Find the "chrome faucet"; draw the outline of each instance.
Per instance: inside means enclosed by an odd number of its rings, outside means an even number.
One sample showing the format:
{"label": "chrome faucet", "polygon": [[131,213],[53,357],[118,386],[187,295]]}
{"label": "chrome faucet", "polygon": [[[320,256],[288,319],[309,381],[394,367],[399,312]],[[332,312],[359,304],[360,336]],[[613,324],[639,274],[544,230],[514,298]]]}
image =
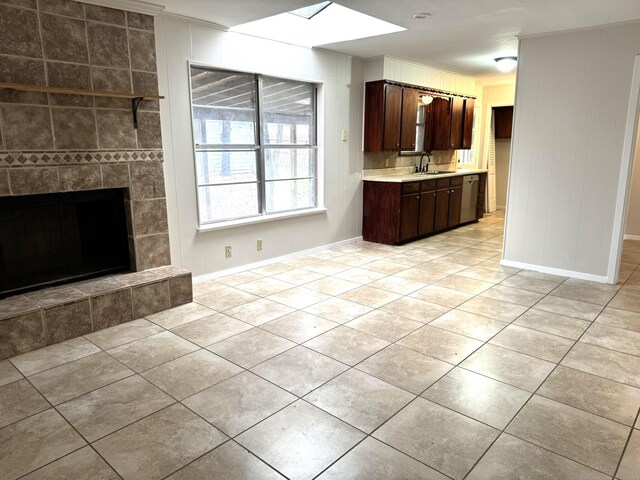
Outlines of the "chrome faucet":
{"label": "chrome faucet", "polygon": [[[428,168],[431,160],[431,156],[429,153],[425,153],[421,155],[420,159],[419,166],[416,166],[416,173],[424,173],[428,172]],[[428,158],[427,163],[423,168],[423,160],[426,155]]]}

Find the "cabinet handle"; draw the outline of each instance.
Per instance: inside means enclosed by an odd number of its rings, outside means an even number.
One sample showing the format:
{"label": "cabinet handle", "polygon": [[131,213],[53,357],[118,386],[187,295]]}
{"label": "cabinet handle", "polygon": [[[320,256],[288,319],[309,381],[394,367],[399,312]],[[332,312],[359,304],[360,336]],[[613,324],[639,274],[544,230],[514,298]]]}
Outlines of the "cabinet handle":
{"label": "cabinet handle", "polygon": [[431,194],[435,197],[438,195],[435,193]]}

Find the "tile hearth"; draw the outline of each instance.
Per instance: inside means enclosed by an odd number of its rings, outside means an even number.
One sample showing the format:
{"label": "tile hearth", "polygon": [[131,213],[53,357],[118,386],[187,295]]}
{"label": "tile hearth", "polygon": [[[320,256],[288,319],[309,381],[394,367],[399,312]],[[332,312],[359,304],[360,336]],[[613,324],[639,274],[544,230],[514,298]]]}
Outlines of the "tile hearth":
{"label": "tile hearth", "polygon": [[517,478],[596,480],[640,479],[640,242],[625,242],[620,285],[603,285],[500,266],[503,217],[499,212],[473,225],[399,247],[357,243],[193,285],[194,302],[156,313],[137,311],[137,319],[0,362],[0,471],[5,479],[91,478],[164,479],[232,478],[237,479],[426,479],[511,480]]}

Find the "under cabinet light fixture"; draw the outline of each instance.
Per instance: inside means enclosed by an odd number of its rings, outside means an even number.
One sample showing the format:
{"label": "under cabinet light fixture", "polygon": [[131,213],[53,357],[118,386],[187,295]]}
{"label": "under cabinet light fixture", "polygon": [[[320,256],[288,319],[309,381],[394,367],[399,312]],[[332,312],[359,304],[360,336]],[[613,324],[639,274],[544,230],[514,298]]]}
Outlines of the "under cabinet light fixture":
{"label": "under cabinet light fixture", "polygon": [[432,103],[434,99],[431,95],[422,95],[420,98],[421,102],[425,105],[428,105]]}
{"label": "under cabinet light fixture", "polygon": [[504,73],[507,73],[511,71],[516,67],[517,63],[517,56],[507,56],[505,57],[500,57],[493,59],[496,63],[497,69]]}

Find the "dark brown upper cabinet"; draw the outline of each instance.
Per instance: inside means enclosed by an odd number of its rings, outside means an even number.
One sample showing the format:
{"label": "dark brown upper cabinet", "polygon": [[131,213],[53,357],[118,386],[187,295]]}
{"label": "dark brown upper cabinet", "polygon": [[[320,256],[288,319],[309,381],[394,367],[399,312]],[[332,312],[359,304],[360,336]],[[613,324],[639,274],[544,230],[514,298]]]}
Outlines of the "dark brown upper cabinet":
{"label": "dark brown upper cabinet", "polygon": [[[393,84],[385,81],[366,82],[365,91],[364,152],[400,151],[420,153],[435,150],[444,150],[470,148],[473,123],[473,100],[444,92],[434,93],[422,90],[418,87]],[[430,105],[422,105],[419,97],[424,94],[430,94],[435,98]]]}
{"label": "dark brown upper cabinet", "polygon": [[383,150],[398,150],[400,146],[401,120],[402,104],[402,88],[392,85],[385,85],[385,107],[383,129]]}
{"label": "dark brown upper cabinet", "polygon": [[399,86],[388,84],[382,81],[366,83],[365,92],[364,144],[364,152],[380,152],[384,150],[400,150],[401,119],[403,98],[403,89]]}
{"label": "dark brown upper cabinet", "polygon": [[464,115],[463,128],[462,149],[470,149],[472,145],[473,134],[474,120],[474,108],[475,104],[474,99],[470,98],[466,98],[464,101]]}
{"label": "dark brown upper cabinet", "polygon": [[431,105],[432,107],[432,119],[433,123],[432,134],[432,150],[448,150],[451,133],[451,98],[447,97],[435,97]]}
{"label": "dark brown upper cabinet", "polygon": [[449,149],[462,149],[462,140],[464,121],[464,98],[460,97],[453,97],[451,101],[451,125]]}
{"label": "dark brown upper cabinet", "polygon": [[505,107],[494,107],[495,135],[495,139],[507,139],[511,138],[513,117],[513,106],[509,106]]}
{"label": "dark brown upper cabinet", "polygon": [[[419,92],[416,89],[402,88],[402,103],[401,126],[400,130],[401,134],[400,147],[401,151],[416,151],[416,134],[418,103]],[[417,150],[422,150],[422,145],[421,147]]]}

